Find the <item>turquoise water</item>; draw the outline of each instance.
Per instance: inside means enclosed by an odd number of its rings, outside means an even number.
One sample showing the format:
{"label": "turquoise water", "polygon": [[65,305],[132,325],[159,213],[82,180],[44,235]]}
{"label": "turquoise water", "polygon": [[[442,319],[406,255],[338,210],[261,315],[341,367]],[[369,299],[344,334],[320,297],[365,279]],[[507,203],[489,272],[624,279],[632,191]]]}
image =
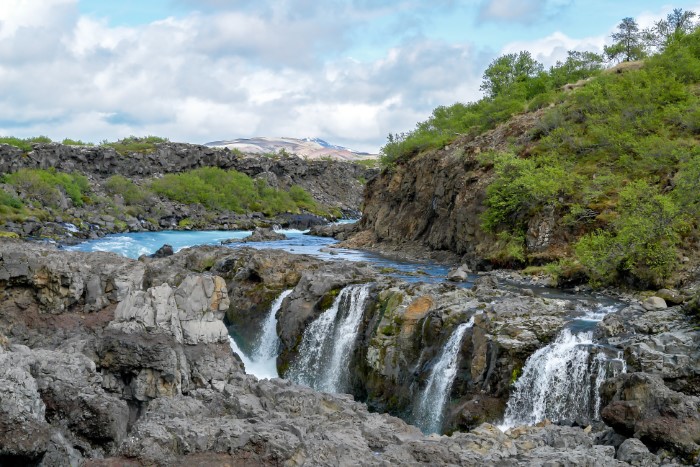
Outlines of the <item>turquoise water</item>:
{"label": "turquoise water", "polygon": [[[287,236],[286,240],[267,242],[229,244],[224,246],[232,248],[249,247],[259,249],[278,249],[297,254],[307,254],[325,260],[346,260],[356,262],[365,262],[380,268],[388,268],[387,275],[398,277],[411,282],[440,282],[445,280],[449,267],[429,262],[425,263],[398,261],[376,254],[357,250],[329,247],[337,243],[336,239],[306,235],[305,232],[297,230],[277,230]],[[184,248],[200,245],[220,245],[223,240],[234,238],[241,239],[250,235],[252,231],[161,231],[159,232],[140,232],[108,235],[99,239],[87,241],[73,246],[64,247],[68,250],[83,251],[104,251],[113,252],[134,259],[145,254],[152,254],[165,244],[171,245],[176,252]],[[463,286],[470,286],[472,282],[464,282]]]}

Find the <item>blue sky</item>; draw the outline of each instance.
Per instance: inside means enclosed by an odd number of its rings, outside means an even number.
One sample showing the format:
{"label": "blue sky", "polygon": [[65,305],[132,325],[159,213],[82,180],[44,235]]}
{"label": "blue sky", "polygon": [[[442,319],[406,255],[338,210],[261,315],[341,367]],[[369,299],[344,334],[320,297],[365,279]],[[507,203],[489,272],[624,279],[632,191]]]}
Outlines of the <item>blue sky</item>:
{"label": "blue sky", "polygon": [[253,136],[318,137],[354,148],[376,152],[390,133],[410,130],[436,106],[478,99],[481,75],[490,61],[504,53],[526,49],[547,66],[564,57],[567,49],[600,50],[621,18],[631,15],[645,26],[677,7],[700,12],[700,0],[678,2],[574,0],[145,0],[3,0],[0,24],[0,135],[24,136],[43,134],[59,140],[65,137],[96,142],[132,135],[154,134],[194,143]]}

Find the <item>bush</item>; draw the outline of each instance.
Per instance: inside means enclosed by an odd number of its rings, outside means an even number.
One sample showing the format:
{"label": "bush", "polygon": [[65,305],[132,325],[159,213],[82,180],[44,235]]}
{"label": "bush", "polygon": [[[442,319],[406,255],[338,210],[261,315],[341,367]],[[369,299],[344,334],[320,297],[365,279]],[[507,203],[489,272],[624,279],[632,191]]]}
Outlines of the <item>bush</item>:
{"label": "bush", "polygon": [[89,182],[85,176],[78,174],[71,174],[59,172],[54,169],[43,170],[39,169],[21,169],[17,172],[5,176],[5,181],[22,192],[29,198],[52,207],[60,207],[63,192],[69,197],[75,206],[82,206],[84,202],[83,196],[89,192],[90,187]]}
{"label": "bush", "polygon": [[53,141],[51,139],[45,136],[32,137],[23,139],[15,137],[7,136],[9,137],[0,137],[0,144],[6,144],[17,147],[23,151],[28,152],[32,150],[32,144],[39,143],[50,143]]}
{"label": "bush", "polygon": [[560,199],[571,194],[574,189],[575,179],[569,172],[552,160],[545,160],[523,159],[511,154],[497,154],[493,160],[496,177],[486,190],[486,201],[487,209],[482,218],[484,228],[493,232],[500,228],[505,228],[509,231],[513,232],[524,229],[528,219],[546,205],[557,206],[561,203]]}
{"label": "bush", "polygon": [[19,199],[12,195],[1,189],[0,190],[0,206],[4,206],[10,208],[18,210],[23,208],[23,203]]}
{"label": "bush", "polygon": [[64,145],[77,146],[93,146],[93,143],[88,142],[84,142],[80,140],[75,140],[68,138],[66,138],[60,143]]}
{"label": "bush", "polygon": [[685,226],[678,220],[678,208],[669,195],[659,194],[654,187],[641,179],[629,184],[620,192],[619,217],[613,221],[611,231],[599,230],[583,237],[575,246],[576,254],[592,280],[597,283],[612,283],[628,275],[644,285],[662,285],[664,280],[671,276],[677,266],[677,246],[680,241],[680,233]]}
{"label": "bush", "polygon": [[115,175],[108,178],[104,184],[104,188],[107,193],[112,196],[119,195],[123,198],[125,204],[131,206],[136,206],[141,205],[149,199],[152,195],[148,189],[140,187],[130,180],[120,175]]}
{"label": "bush", "polygon": [[324,215],[324,211],[319,208],[311,196],[302,187],[294,186],[288,192],[272,188],[262,179],[254,180],[242,173],[232,170],[227,171],[214,167],[206,167],[178,174],[167,174],[163,178],[155,180],[151,183],[151,189],[156,193],[172,200],[186,204],[201,204],[209,209],[217,211],[232,211],[240,213],[255,211],[270,215],[286,212],[297,212],[301,209]]}
{"label": "bush", "polygon": [[103,141],[102,146],[113,147],[120,155],[126,155],[132,153],[141,153],[146,154],[153,153],[157,147],[158,144],[169,142],[168,138],[164,138],[155,136],[137,137],[133,135],[114,142]]}

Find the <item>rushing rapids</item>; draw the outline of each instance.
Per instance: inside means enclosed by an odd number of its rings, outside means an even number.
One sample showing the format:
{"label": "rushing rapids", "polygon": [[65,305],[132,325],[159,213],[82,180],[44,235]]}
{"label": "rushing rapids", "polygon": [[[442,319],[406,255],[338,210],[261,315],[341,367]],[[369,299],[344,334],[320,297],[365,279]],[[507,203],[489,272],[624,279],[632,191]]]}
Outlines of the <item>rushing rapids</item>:
{"label": "rushing rapids", "polygon": [[369,294],[370,284],[348,286],[341,290],[330,308],[320,315],[304,332],[298,358],[290,367],[289,371],[285,376],[297,383],[306,385],[320,391],[337,393],[347,391],[348,367],[358,330]]}
{"label": "rushing rapids", "polygon": [[460,324],[452,334],[443,349],[438,360],[433,367],[425,387],[417,401],[413,416],[413,421],[424,433],[440,433],[442,429],[442,423],[445,406],[448,400],[457,371],[460,350],[463,337],[467,330],[473,327],[474,323],[473,315],[468,322]]}

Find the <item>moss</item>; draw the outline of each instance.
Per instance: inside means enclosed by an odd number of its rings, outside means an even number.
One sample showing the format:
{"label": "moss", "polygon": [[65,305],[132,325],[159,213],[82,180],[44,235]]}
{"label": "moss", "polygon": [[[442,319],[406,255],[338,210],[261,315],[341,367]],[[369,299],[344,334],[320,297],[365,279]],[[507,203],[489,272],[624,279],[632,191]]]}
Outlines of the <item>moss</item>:
{"label": "moss", "polygon": [[19,238],[19,236],[17,233],[13,232],[4,231],[0,231],[0,238]]}
{"label": "moss", "polygon": [[522,372],[521,368],[517,367],[514,367],[511,373],[510,384],[513,385],[515,384],[517,380],[520,376]]}
{"label": "moss", "polygon": [[325,311],[330,308],[333,304],[338,295],[342,289],[342,287],[332,289],[328,292],[319,300],[317,304],[317,308],[321,311]]}

